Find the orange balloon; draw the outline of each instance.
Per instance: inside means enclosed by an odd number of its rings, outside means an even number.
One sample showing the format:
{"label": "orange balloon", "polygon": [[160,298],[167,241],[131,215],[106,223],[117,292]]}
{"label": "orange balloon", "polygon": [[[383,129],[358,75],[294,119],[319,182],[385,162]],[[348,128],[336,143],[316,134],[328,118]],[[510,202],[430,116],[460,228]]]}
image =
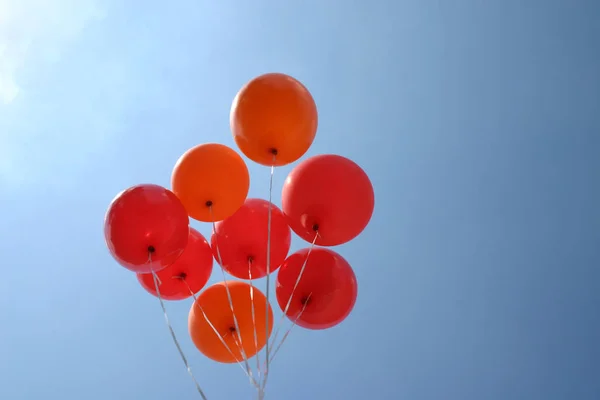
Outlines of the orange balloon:
{"label": "orange balloon", "polygon": [[268,166],[281,166],[289,164],[297,160],[304,155],[313,142],[317,131],[318,119],[317,107],[311,94],[303,84],[294,78],[280,73],[268,73],[260,76],[250,81],[238,92],[233,101],[230,113],[230,125],[234,139],[240,150],[250,159],[260,164]]}
{"label": "orange balloon", "polygon": [[215,143],[200,144],[190,149],[181,156],[174,167],[171,178],[172,190],[182,202],[191,218],[204,222],[216,222],[224,219],[234,214],[243,204],[248,194],[249,188],[249,173],[243,158],[232,149],[224,145]]}
{"label": "orange balloon", "polygon": [[[225,363],[234,363],[244,359],[240,350],[242,347],[247,358],[254,356],[265,346],[273,327],[273,314],[270,303],[268,307],[269,317],[269,324],[268,335],[266,331],[266,314],[267,300],[264,294],[257,289],[242,281],[227,281],[239,330],[237,330],[231,310],[226,287],[224,282],[217,283],[209,287],[197,297],[189,312],[188,329],[193,342],[200,352],[214,361]],[[202,309],[227,346],[225,347],[204,316]],[[255,314],[257,346],[255,340],[255,328],[252,316],[252,307],[253,302]],[[251,290],[253,290],[254,300],[252,303]]]}

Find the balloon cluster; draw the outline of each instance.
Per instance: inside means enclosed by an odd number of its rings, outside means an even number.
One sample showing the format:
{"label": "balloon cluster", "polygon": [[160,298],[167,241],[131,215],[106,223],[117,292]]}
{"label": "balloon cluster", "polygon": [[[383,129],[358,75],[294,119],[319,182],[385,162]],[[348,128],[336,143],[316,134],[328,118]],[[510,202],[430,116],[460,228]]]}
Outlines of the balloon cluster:
{"label": "balloon cluster", "polygon": [[[238,362],[255,355],[266,345],[273,328],[273,314],[267,296],[254,287],[253,280],[265,277],[277,270],[276,291],[277,303],[287,317],[306,329],[325,329],[339,324],[353,309],[357,295],[357,282],[352,268],[342,256],[326,247],[347,243],[361,233],[368,224],[374,209],[373,187],[366,173],[353,161],[338,155],[318,155],[301,161],[290,173],[283,186],[281,209],[267,200],[247,198],[250,181],[248,169],[242,157],[232,149],[222,144],[208,143],[192,147],[179,158],[172,172],[171,190],[154,184],[142,184],[126,189],[115,197],[106,213],[104,230],[107,248],[119,264],[136,273],[142,288],[163,300],[179,300],[195,297],[188,319],[189,333],[199,351],[213,360],[225,363]],[[271,167],[287,165],[298,160],[307,152],[316,135],[318,118],[316,105],[309,91],[296,79],[284,74],[270,73],[251,80],[238,92],[231,107],[230,126],[235,142],[243,154],[254,162]],[[207,284],[213,268],[213,259],[229,274],[242,280],[228,280],[209,286],[197,295]],[[189,218],[214,225],[210,243],[196,230],[190,227]],[[312,245],[290,255],[291,231]]]}

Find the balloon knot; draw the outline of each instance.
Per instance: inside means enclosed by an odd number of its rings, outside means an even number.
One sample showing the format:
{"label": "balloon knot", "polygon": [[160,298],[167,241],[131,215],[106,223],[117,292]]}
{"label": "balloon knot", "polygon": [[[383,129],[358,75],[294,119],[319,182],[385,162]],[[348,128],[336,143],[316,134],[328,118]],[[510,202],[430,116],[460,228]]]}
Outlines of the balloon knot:
{"label": "balloon knot", "polygon": [[269,151],[272,155],[277,156],[278,154],[278,150],[275,148],[271,148]]}
{"label": "balloon knot", "polygon": [[313,230],[313,231],[317,232],[319,229],[319,224],[313,224],[312,228]]}
{"label": "balloon knot", "polygon": [[205,205],[208,207],[212,207],[213,206],[213,202],[209,200],[210,201],[206,201]]}
{"label": "balloon knot", "polygon": [[148,249],[147,247],[149,253],[154,253],[156,251],[154,246],[150,245],[149,247],[148,245]]}

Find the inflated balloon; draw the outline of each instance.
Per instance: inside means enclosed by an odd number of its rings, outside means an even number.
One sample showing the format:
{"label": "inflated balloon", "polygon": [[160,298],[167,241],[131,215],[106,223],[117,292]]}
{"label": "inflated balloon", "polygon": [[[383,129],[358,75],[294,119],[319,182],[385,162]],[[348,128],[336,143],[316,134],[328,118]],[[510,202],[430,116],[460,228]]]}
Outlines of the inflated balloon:
{"label": "inflated balloon", "polygon": [[[212,271],[213,264],[212,251],[209,244],[202,234],[190,227],[188,243],[182,255],[171,265],[156,273],[159,281],[159,289],[161,297],[166,300],[182,300],[190,297],[201,290],[205,286],[209,279]],[[143,288],[151,294],[157,296],[156,288],[153,275],[150,273],[145,273],[136,275]]]}
{"label": "inflated balloon", "polygon": [[303,249],[289,256],[280,268],[277,278],[276,295],[280,308],[285,311],[288,301],[292,297],[286,315],[299,326],[309,329],[325,329],[330,328],[342,322],[351,312],[355,304],[357,296],[357,282],[354,272],[346,260],[342,256],[331,250],[324,248],[314,248],[308,257],[305,269],[295,291],[293,290],[303,265],[310,249]]}
{"label": "inflated balloon", "polygon": [[374,194],[373,187],[366,173],[354,162],[344,157],[337,155],[319,155],[307,159],[300,163],[290,172],[284,184],[282,192],[282,209],[288,218],[288,222],[293,231],[306,241],[313,242],[317,230],[319,235],[316,241],[316,245],[327,246],[340,245],[353,239],[363,231],[370,221],[374,207]]}
{"label": "inflated balloon", "polygon": [[[211,238],[211,246],[215,259],[219,262],[221,256],[223,268],[232,275],[241,279],[257,279],[266,276],[267,272],[268,216],[269,202],[261,199],[247,199],[242,207],[230,217],[215,224],[215,231]],[[291,231],[281,210],[271,203],[271,221],[270,272],[275,271],[285,259],[289,251],[291,240]]]}
{"label": "inflated balloon", "polygon": [[232,149],[224,145],[213,143],[199,145],[190,149],[179,158],[172,172],[171,183],[173,192],[180,198],[190,217],[203,222],[215,222],[226,218],[233,214],[245,202],[249,189],[249,173],[246,165],[242,158]]}
{"label": "inflated balloon", "polygon": [[189,220],[186,210],[175,194],[163,187],[151,184],[143,184],[128,188],[114,198],[105,215],[104,228],[105,241],[112,256],[124,267],[135,272],[142,273],[161,270],[176,261],[183,252],[188,242],[189,228]]}
{"label": "inflated balloon", "polygon": [[[269,329],[267,334],[266,324],[267,312],[267,301],[265,295],[257,289],[242,281],[230,281],[215,284],[204,290],[197,298],[189,311],[188,328],[193,342],[200,352],[214,361],[225,363],[233,363],[243,360],[240,349],[243,348],[246,357],[251,357],[258,353],[265,345],[271,333],[273,325],[273,314],[270,304],[268,308]],[[228,298],[226,285],[228,285],[238,326],[236,326]],[[227,347],[223,344],[204,316],[202,310],[224,341]],[[254,321],[253,318],[253,304],[254,306]]]}
{"label": "inflated balloon", "polygon": [[237,93],[232,104],[230,114],[230,127],[236,143],[242,152],[250,159],[260,164],[268,166],[282,166],[296,161],[308,150],[315,138],[318,122],[317,108],[313,98],[307,88],[297,80],[287,75],[279,73],[269,73],[257,77],[250,81]]}

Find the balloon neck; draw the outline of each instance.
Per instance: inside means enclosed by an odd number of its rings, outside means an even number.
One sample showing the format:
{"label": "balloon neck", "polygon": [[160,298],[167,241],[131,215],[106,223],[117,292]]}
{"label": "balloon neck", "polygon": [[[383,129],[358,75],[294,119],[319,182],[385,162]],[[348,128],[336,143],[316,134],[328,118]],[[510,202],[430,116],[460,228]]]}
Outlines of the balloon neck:
{"label": "balloon neck", "polygon": [[315,218],[311,216],[308,214],[304,214],[301,218],[302,226],[303,224],[304,228],[315,233],[319,232],[320,226],[319,221]]}
{"label": "balloon neck", "polygon": [[310,296],[306,296],[301,298],[301,304],[304,306],[308,306],[310,304],[311,300]]}

